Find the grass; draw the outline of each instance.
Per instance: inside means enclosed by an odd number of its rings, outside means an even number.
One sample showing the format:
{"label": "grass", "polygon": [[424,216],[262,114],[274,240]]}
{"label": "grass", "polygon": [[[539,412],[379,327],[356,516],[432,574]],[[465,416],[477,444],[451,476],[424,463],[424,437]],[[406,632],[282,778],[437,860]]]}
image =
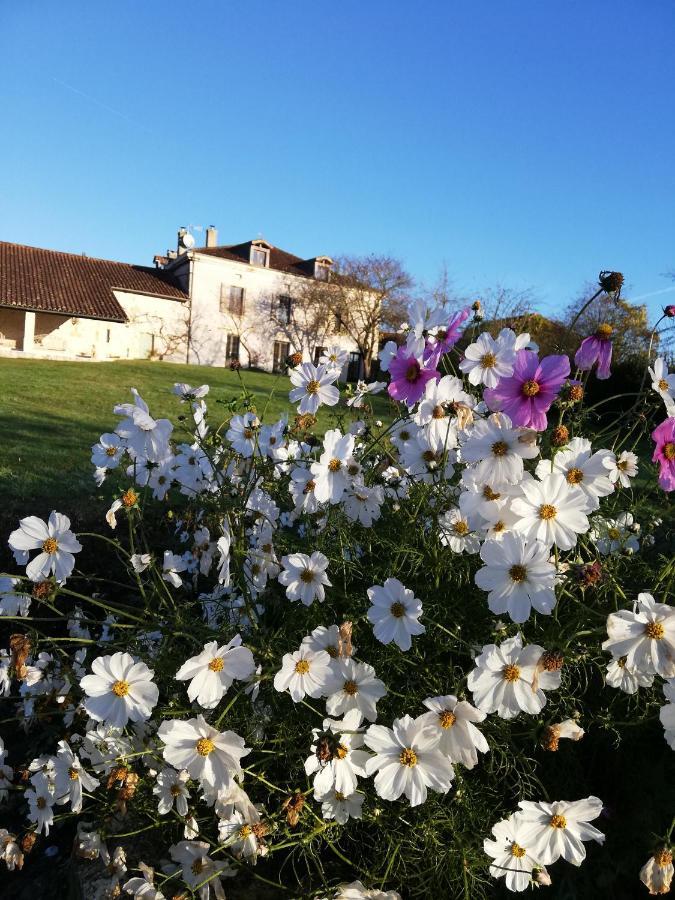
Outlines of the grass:
{"label": "grass", "polygon": [[[193,385],[208,383],[211,389],[208,399],[211,419],[218,423],[232,415],[224,404],[242,399],[242,382],[253,396],[257,411],[268,423],[286,411],[291,421],[296,410],[288,401],[289,382],[286,376],[243,370],[240,375],[227,369],[143,361],[97,363],[0,359],[0,430],[3,436],[0,446],[0,544],[22,516],[34,514],[45,518],[53,508],[71,516],[76,528],[80,529],[101,515],[107,498],[105,490],[97,489],[91,476],[90,449],[102,432],[113,431],[119,419],[112,412],[115,403],[131,401],[130,387],[136,387],[147,402],[154,417],[168,417],[177,425],[177,417],[188,410],[170,391],[175,382],[186,382]],[[374,413],[384,419],[390,416],[387,397],[378,396],[373,399]],[[316,429],[319,434],[334,422],[334,413],[323,408]]]}

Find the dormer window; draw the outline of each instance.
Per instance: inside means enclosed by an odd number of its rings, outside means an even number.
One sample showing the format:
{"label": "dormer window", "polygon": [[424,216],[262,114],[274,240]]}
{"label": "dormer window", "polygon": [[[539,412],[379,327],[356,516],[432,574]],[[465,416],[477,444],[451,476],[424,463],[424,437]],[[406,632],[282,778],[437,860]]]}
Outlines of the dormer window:
{"label": "dormer window", "polygon": [[329,281],[332,262],[332,260],[327,257],[320,257],[315,260],[314,271],[314,275],[315,279],[326,282]]}
{"label": "dormer window", "polygon": [[262,243],[257,243],[253,242],[251,246],[250,259],[250,264],[262,267],[269,267],[269,247]]}

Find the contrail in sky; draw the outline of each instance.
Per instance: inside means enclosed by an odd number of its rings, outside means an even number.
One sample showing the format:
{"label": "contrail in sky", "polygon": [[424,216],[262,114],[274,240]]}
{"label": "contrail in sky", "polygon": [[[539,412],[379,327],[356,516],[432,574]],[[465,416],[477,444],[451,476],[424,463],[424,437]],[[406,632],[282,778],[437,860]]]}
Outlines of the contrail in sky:
{"label": "contrail in sky", "polygon": [[121,118],[130,124],[141,129],[149,134],[154,135],[154,132],[141,123],[131,118],[121,111],[104,103],[93,96],[66,82],[51,76],[52,80],[57,84],[75,93],[113,114]]}
{"label": "contrail in sky", "polygon": [[631,301],[637,301],[675,291],[675,285],[666,288],[651,292],[635,297],[630,297]]}

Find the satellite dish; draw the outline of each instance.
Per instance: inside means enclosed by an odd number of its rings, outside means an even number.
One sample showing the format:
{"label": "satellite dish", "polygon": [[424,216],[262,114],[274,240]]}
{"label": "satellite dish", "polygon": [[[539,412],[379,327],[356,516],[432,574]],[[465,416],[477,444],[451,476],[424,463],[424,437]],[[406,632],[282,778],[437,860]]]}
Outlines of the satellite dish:
{"label": "satellite dish", "polygon": [[184,248],[188,249],[192,249],[195,245],[195,239],[193,235],[189,233],[186,233],[181,236],[181,244]]}

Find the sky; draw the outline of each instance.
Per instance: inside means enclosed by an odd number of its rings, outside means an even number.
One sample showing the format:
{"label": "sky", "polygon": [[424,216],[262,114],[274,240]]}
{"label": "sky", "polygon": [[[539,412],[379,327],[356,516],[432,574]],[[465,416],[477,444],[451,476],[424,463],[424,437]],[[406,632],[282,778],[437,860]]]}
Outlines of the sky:
{"label": "sky", "polygon": [[41,0],[0,0],[0,57],[4,74],[0,152],[0,239],[148,265],[154,255],[174,246],[179,226],[217,226],[220,244],[260,237],[301,256],[383,253],[400,258],[416,280],[430,286],[445,266],[456,292],[472,297],[497,284],[520,290],[531,287],[543,312],[558,311],[603,269],[621,270],[626,276],[626,296],[648,303],[652,314],[675,299],[675,220],[675,4],[670,0],[568,0],[564,2],[475,0],[294,2],[116,0],[112,3]]}

